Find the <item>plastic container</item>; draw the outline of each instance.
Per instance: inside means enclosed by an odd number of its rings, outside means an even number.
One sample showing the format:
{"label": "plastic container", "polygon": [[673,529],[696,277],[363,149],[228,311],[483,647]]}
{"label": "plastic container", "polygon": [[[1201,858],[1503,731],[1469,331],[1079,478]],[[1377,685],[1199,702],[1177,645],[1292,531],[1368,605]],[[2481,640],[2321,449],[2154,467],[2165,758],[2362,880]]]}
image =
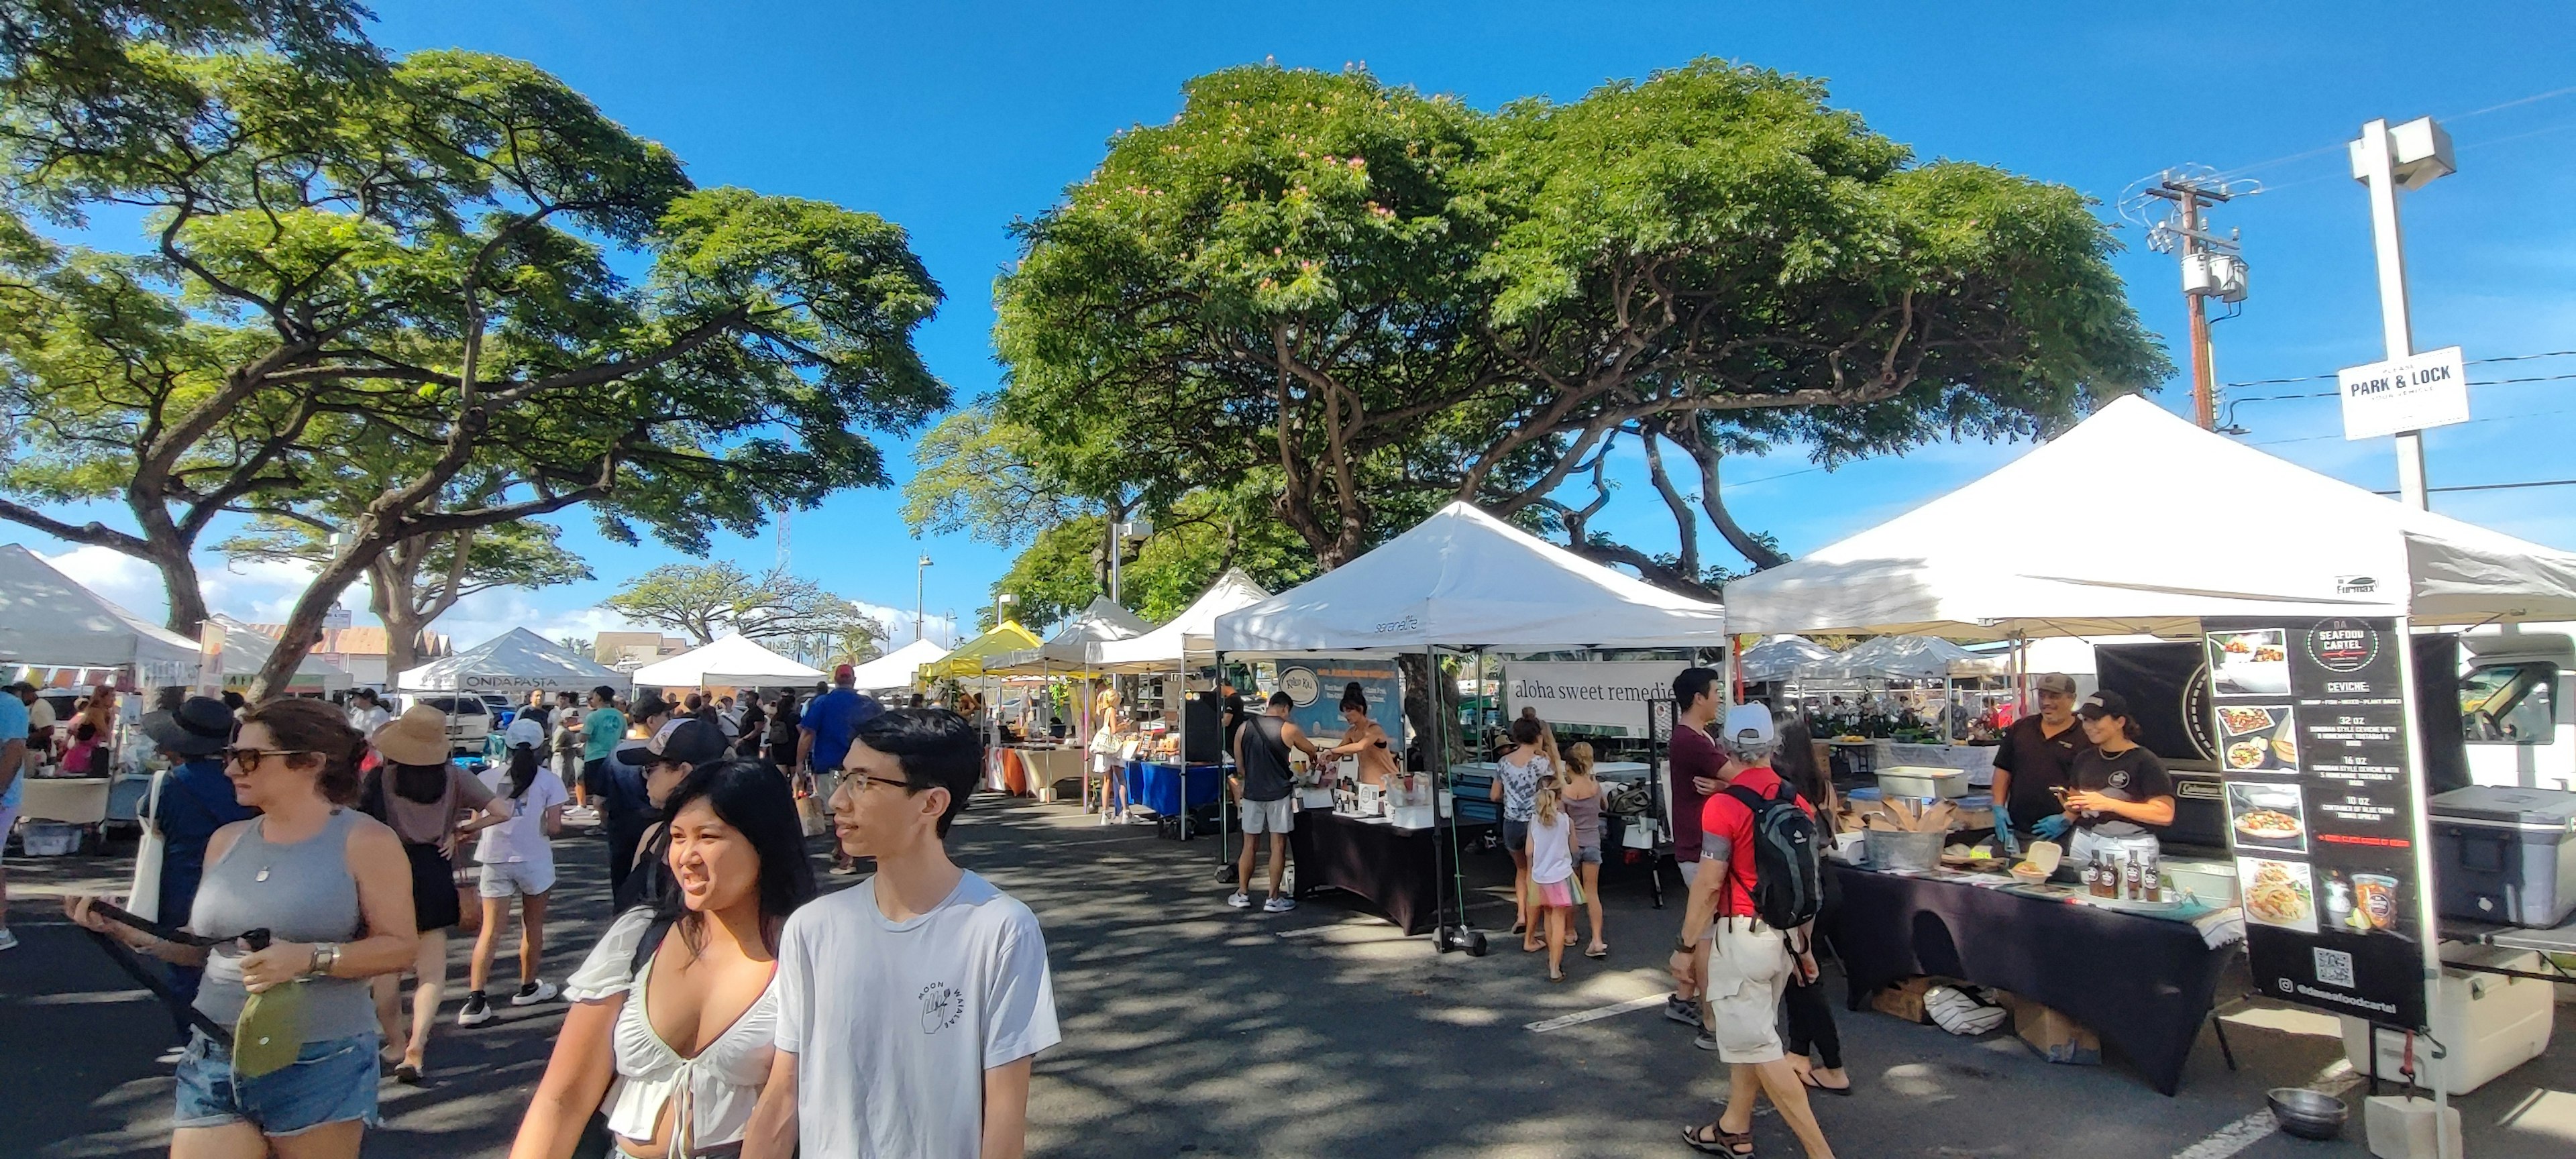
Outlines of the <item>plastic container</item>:
{"label": "plastic container", "polygon": [[2433,796],[2427,804],[2434,846],[2438,911],[2442,916],[2538,928],[2555,927],[2576,909],[2576,792],[2473,785]]}
{"label": "plastic container", "polygon": [[1928,871],[1936,868],[1948,835],[1943,832],[1906,833],[1887,830],[1870,830],[1865,843],[1868,868],[1883,871]]}
{"label": "plastic container", "polygon": [[[2553,985],[2541,980],[2446,968],[2442,973],[2436,1022],[2456,1041],[2444,1057],[2432,1059],[2430,1045],[2418,1039],[2416,1053],[2419,1085],[2458,1096],[2475,1090],[2544,1052],[2554,1031]],[[2473,945],[2444,945],[2445,962],[2467,962],[2503,969],[2543,972],[2537,952]],[[2348,1060],[2357,1072],[2369,1072],[2369,1025],[2352,1017],[2339,1018]],[[2405,1034],[2383,1030],[2378,1036],[2379,1071],[2383,1078],[2396,1077],[2404,1058]]]}
{"label": "plastic container", "polygon": [[1926,766],[1896,766],[1878,770],[1876,777],[1878,788],[1885,797],[1956,798],[1966,796],[1969,788],[1967,774],[1960,769]]}
{"label": "plastic container", "polygon": [[72,855],[78,848],[81,832],[79,827],[65,823],[50,821],[29,821],[22,827],[20,835],[25,855],[31,857],[56,857]]}

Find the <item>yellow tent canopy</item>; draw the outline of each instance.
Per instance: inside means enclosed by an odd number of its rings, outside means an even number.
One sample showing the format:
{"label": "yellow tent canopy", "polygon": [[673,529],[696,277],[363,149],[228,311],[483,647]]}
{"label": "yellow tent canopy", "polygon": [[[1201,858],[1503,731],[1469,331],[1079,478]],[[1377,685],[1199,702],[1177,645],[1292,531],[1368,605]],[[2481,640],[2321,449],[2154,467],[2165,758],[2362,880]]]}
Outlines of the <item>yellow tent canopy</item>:
{"label": "yellow tent canopy", "polygon": [[1007,653],[1039,647],[1041,642],[1037,637],[1015,621],[1006,620],[998,626],[981,634],[941,657],[922,666],[919,679],[924,680],[977,678],[987,675],[986,661]]}

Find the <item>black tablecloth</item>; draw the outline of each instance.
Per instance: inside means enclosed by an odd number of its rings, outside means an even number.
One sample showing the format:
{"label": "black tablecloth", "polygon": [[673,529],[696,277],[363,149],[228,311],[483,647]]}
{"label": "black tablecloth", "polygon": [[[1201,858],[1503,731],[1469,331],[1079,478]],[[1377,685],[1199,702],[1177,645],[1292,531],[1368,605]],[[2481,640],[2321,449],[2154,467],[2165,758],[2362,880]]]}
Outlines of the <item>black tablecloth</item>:
{"label": "black tablecloth", "polygon": [[1291,835],[1299,897],[1303,898],[1320,888],[1341,889],[1369,901],[1375,910],[1410,934],[1427,933],[1439,923],[1441,876],[1449,862],[1443,845],[1449,839],[1442,829],[1403,829],[1344,816],[1326,808],[1299,811]]}
{"label": "black tablecloth", "polygon": [[1843,898],[1829,935],[1847,970],[1855,1004],[1866,993],[1907,977],[1932,974],[2003,989],[2056,1009],[2090,1028],[2134,1062],[2160,1093],[2173,1095],[2189,1052],[2209,1014],[2220,976],[2236,947],[2210,950],[2192,924],[2018,896],[1959,883],[1889,875],[1836,865]]}

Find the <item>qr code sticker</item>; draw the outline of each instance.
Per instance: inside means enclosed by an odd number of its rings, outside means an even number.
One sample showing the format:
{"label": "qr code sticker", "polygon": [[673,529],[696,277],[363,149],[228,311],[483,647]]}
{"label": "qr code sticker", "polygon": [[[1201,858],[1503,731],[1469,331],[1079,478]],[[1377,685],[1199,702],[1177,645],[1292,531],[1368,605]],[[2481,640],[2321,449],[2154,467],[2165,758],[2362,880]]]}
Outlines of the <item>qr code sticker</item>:
{"label": "qr code sticker", "polygon": [[2312,948],[2314,967],[2318,982],[2322,985],[2350,988],[2356,984],[2353,955],[2349,952],[2322,948]]}

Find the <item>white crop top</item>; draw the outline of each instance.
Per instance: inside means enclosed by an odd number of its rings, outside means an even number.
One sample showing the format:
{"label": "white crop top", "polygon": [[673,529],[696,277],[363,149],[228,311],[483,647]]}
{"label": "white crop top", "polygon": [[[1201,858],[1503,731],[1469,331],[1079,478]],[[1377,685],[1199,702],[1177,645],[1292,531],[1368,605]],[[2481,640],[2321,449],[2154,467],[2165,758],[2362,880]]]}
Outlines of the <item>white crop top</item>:
{"label": "white crop top", "polygon": [[674,1122],[687,1128],[673,1131],[670,1155],[680,1157],[740,1143],[772,1064],[777,1012],[776,975],[749,1008],[693,1058],[680,1057],[654,1030],[646,1013],[650,967],[629,976],[629,965],[653,921],[649,910],[634,909],[620,916],[565,984],[565,995],[572,1001],[599,1001],[622,994],[628,996],[612,1032],[616,1074],[605,1103],[608,1130],[626,1140],[645,1141],[653,1137],[663,1106],[675,1103]]}

